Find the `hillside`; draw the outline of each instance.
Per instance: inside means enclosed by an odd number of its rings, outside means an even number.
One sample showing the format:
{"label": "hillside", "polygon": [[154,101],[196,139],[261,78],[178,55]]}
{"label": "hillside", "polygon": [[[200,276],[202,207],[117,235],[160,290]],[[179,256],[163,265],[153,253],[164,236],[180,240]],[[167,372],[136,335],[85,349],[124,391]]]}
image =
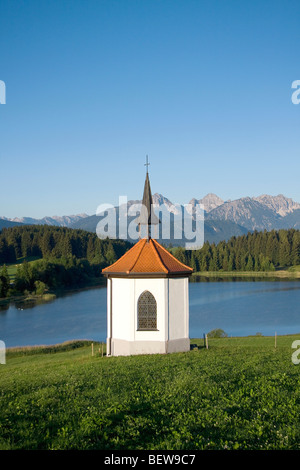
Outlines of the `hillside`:
{"label": "hillside", "polygon": [[204,349],[202,340],[192,340],[198,347],[186,353],[159,355],[102,358],[102,346],[94,343],[94,356],[91,355],[91,343],[74,342],[60,346],[7,351],[6,366],[1,366],[0,437],[0,449],[13,450],[150,450],[189,450],[221,450],[268,450],[299,449],[300,431],[299,369],[291,362],[291,346],[296,336],[277,337],[277,347],[274,349],[274,338],[259,337],[209,339],[209,349]]}
{"label": "hillside", "polygon": [[300,229],[300,209],[298,209],[288,214],[284,217],[282,218],[281,223],[281,227],[284,228],[289,228]]}
{"label": "hillside", "polygon": [[281,216],[265,205],[248,197],[246,198],[242,198],[235,201],[227,202],[210,211],[206,218],[210,220],[229,220],[244,227],[250,231],[257,230],[271,230],[279,227],[281,218]]}
{"label": "hillside", "polygon": [[21,224],[28,225],[48,225],[66,227],[70,226],[71,224],[87,217],[87,214],[77,214],[79,215],[61,216],[53,216],[51,217],[47,216],[40,219],[29,217],[22,217],[20,218],[16,217],[12,219],[9,219],[5,217],[0,218],[0,228],[14,226],[10,224],[12,223],[17,225]]}
{"label": "hillside", "polygon": [[0,217],[0,231],[4,228],[16,227],[17,226],[24,225],[20,222],[13,222],[5,219],[1,219]]}

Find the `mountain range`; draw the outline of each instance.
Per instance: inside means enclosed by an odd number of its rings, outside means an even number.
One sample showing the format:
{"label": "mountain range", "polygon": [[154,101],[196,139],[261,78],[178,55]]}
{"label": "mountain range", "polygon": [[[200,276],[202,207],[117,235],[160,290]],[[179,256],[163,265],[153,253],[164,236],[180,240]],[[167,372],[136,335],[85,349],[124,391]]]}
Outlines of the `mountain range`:
{"label": "mountain range", "polygon": [[229,220],[242,226],[250,231],[259,230],[286,229],[291,228],[300,229],[300,204],[282,195],[275,196],[263,195],[261,196],[252,198],[248,197],[241,198],[233,201],[226,201],[206,213],[206,219],[211,220]]}
{"label": "mountain range", "polygon": [[[256,230],[287,229],[291,228],[300,229],[300,204],[281,194],[276,196],[264,195],[256,197],[245,197],[231,201],[224,201],[217,195],[211,193],[200,199],[193,198],[186,209],[193,221],[201,203],[204,209],[204,239],[216,243],[222,240],[227,240],[233,235],[238,236]],[[45,217],[41,220],[27,217],[11,219],[0,217],[0,229],[6,226],[25,224],[44,224],[69,227],[95,232],[101,217],[97,215],[77,214],[79,215]],[[183,206],[178,204],[174,204],[162,194],[154,193],[153,198],[154,208],[172,215],[171,219],[175,227],[177,218],[181,213]],[[141,200],[127,201],[127,210],[134,204],[141,204]],[[97,234],[104,237],[109,235],[105,232]],[[175,240],[171,236],[170,242],[177,244]]]}
{"label": "mountain range", "polygon": [[[4,217],[0,217],[0,222],[3,226],[10,226],[23,224],[26,225],[42,225],[47,224],[45,225],[63,226],[68,227],[72,224],[84,218],[89,217],[87,214],[77,214],[79,215],[61,216],[53,216],[51,217],[47,216],[41,219],[39,219],[28,217],[24,217],[20,218],[16,217],[12,219]],[[7,225],[3,222],[3,221],[7,221]],[[1,229],[1,224],[0,227]]]}

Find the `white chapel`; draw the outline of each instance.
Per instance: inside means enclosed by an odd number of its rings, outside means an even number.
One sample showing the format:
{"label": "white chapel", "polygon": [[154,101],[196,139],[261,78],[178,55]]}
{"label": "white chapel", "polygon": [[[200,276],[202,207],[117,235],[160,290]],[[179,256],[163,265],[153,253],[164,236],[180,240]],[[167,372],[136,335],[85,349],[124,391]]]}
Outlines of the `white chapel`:
{"label": "white chapel", "polygon": [[142,208],[139,220],[139,227],[146,229],[145,237],[140,239],[136,244],[112,265],[102,270],[103,274],[107,277],[107,356],[120,356],[142,354],[170,353],[190,350],[189,329],[189,277],[193,270],[179,261],[151,236],[151,226],[160,223],[154,212],[148,170],[145,182]]}

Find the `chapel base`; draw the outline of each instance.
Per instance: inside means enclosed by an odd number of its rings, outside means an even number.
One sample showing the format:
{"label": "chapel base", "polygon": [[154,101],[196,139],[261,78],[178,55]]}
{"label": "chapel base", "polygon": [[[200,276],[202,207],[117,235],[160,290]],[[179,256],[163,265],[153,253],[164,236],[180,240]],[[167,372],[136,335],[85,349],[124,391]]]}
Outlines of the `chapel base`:
{"label": "chapel base", "polygon": [[124,356],[146,354],[163,354],[179,352],[185,352],[190,350],[190,342],[189,338],[182,338],[166,341],[128,341],[120,339],[113,338],[107,340],[108,344],[110,340],[110,349],[108,345],[107,349],[111,353],[108,355],[115,356]]}

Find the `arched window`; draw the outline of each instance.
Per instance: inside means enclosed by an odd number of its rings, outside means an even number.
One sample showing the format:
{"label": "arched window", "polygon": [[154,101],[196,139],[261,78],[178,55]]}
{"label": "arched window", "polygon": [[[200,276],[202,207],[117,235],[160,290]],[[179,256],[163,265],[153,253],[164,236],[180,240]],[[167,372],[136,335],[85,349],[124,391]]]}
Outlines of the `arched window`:
{"label": "arched window", "polygon": [[157,330],[157,304],[155,299],[153,295],[148,291],[144,291],[140,296],[138,300],[138,330]]}

